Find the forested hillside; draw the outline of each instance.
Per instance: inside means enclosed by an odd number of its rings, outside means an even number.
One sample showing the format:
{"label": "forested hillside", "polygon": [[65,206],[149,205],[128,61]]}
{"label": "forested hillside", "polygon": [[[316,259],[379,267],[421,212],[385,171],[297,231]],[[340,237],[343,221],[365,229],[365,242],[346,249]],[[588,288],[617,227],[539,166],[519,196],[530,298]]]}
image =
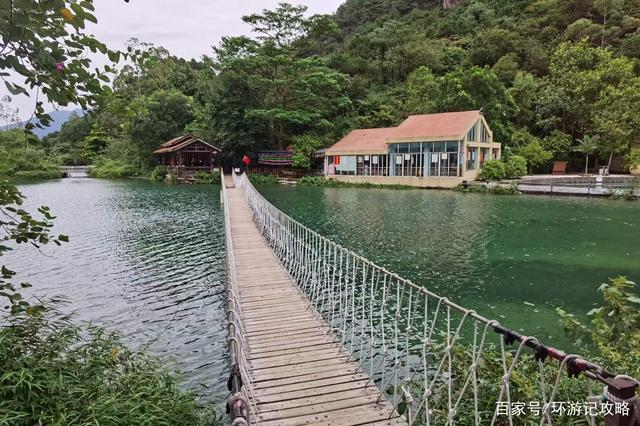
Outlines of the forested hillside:
{"label": "forested hillside", "polygon": [[[132,173],[153,167],[152,151],[158,144],[183,132],[195,133],[221,147],[229,160],[261,149],[295,147],[297,165],[304,167],[312,150],[333,143],[352,128],[396,125],[410,114],[483,108],[497,141],[532,160],[583,158],[577,151],[595,150],[601,162],[626,155],[638,139],[640,127],[640,78],[638,62],[640,55],[640,0],[465,0],[445,9],[440,1],[412,0],[349,0],[332,16],[306,16],[305,8],[282,3],[278,10],[261,12],[242,18],[255,29],[252,37],[226,37],[207,58],[188,61],[174,57],[162,47],[131,41],[129,62],[115,78],[113,92],[104,97],[88,125],[71,122],[61,132],[49,136],[42,148],[54,153],[64,151],[64,162],[93,162]],[[587,147],[584,140],[597,142],[597,148]]]}

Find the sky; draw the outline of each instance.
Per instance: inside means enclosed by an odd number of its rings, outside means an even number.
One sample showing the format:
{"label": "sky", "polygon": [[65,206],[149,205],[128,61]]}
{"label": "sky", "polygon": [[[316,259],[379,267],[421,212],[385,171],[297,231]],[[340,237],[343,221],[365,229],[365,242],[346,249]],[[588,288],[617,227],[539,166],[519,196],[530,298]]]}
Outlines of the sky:
{"label": "sky", "polygon": [[[128,4],[123,0],[94,0],[98,24],[91,24],[86,30],[113,49],[123,50],[127,40],[134,37],[142,41],[165,47],[174,55],[186,58],[198,58],[205,54],[211,54],[213,46],[218,44],[223,36],[250,35],[250,29],[240,20],[243,15],[259,12],[265,9],[274,9],[281,0],[130,0]],[[298,0],[290,2],[308,6],[310,14],[322,14],[333,13],[345,0]],[[14,96],[11,105],[19,110],[19,114],[22,119],[30,116],[35,102],[24,96]],[[8,93],[3,84],[0,90],[0,98]],[[104,65],[106,61],[96,60],[97,65]],[[45,110],[52,110],[50,104]]]}

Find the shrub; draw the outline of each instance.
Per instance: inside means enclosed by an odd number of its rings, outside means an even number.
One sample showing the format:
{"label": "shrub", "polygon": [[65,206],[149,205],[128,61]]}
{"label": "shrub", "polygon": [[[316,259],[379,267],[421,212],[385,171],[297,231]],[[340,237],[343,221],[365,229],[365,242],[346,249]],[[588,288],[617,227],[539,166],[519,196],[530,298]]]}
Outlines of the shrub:
{"label": "shrub", "polygon": [[167,171],[166,167],[162,166],[156,166],[151,172],[150,176],[152,180],[161,182],[165,180],[167,175]]}
{"label": "shrub", "polygon": [[317,176],[305,176],[299,180],[298,184],[302,186],[331,187],[338,187],[361,188],[368,189],[366,188],[389,189],[415,189],[417,188],[405,185],[387,185],[358,182],[351,182],[341,181],[334,179]]}
{"label": "shrub", "polygon": [[532,174],[533,172],[533,168],[540,166],[550,160],[554,155],[549,151],[545,150],[540,141],[536,139],[532,142],[524,146],[522,146],[516,150],[517,154],[525,158],[529,167],[529,173]]}
{"label": "shrub", "polygon": [[517,179],[527,174],[527,163],[525,158],[521,156],[517,155],[511,155],[505,164],[505,177],[511,179]]}
{"label": "shrub", "polygon": [[101,159],[96,162],[96,165],[89,170],[90,176],[98,178],[123,178],[137,176],[140,174],[140,169],[134,165],[115,160],[107,159]]}
{"label": "shrub", "polygon": [[221,181],[221,176],[219,171],[214,171],[209,173],[205,172],[198,172],[195,174],[195,178],[194,182],[197,184],[219,184]]}
{"label": "shrub", "polygon": [[248,176],[250,180],[253,184],[261,185],[266,184],[279,184],[279,180],[277,176],[269,175],[250,174]]}
{"label": "shrub", "polygon": [[43,424],[179,424],[183,425],[202,424],[215,424],[215,413],[199,405],[195,395],[184,391],[178,386],[177,377],[163,368],[160,362],[143,354],[132,351],[122,344],[118,337],[94,326],[81,327],[73,324],[68,318],[46,311],[30,316],[10,316],[0,331],[0,398],[2,402],[0,412],[0,424],[24,425]]}
{"label": "shrub", "polygon": [[35,180],[44,179],[57,179],[62,177],[64,174],[57,169],[51,169],[49,170],[35,170],[21,171],[15,172],[14,177],[21,179],[31,179]]}
{"label": "shrub", "polygon": [[488,192],[495,195],[516,195],[520,194],[518,187],[516,183],[511,183],[510,185],[506,186],[498,184],[492,185],[488,188]]}
{"label": "shrub", "polygon": [[506,177],[506,169],[505,165],[502,161],[498,160],[490,160],[485,162],[480,173],[480,178],[486,180],[500,180]]}
{"label": "shrub", "polygon": [[625,164],[629,171],[634,172],[640,169],[640,148],[632,148],[625,158]]}
{"label": "shrub", "polygon": [[602,297],[604,303],[599,307],[592,310],[586,314],[590,319],[588,324],[584,324],[576,316],[558,308],[557,312],[561,318],[567,335],[575,341],[575,345],[586,352],[592,351],[594,346],[604,367],[636,377],[640,377],[640,298],[635,290],[636,284],[625,277],[621,276],[601,285],[598,290]]}
{"label": "shrub", "polygon": [[302,186],[314,186],[318,187],[323,186],[328,186],[327,184],[328,179],[318,176],[304,176],[299,180],[298,184]]}

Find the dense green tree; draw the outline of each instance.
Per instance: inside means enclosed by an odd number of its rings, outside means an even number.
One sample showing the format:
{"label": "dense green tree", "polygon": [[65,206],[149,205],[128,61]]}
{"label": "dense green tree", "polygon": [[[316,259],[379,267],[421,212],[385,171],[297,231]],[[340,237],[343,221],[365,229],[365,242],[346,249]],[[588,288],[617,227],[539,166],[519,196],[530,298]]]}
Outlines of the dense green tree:
{"label": "dense green tree", "polygon": [[62,125],[60,131],[52,133],[43,138],[43,142],[52,154],[59,157],[61,162],[66,165],[85,165],[91,163],[91,156],[85,150],[85,140],[92,131],[92,119],[88,116],[80,116],[74,114],[67,122]]}
{"label": "dense green tree", "polygon": [[492,128],[496,142],[508,142],[514,129],[513,122],[517,109],[513,100],[495,74],[489,68],[474,67],[456,70],[443,76],[440,82],[440,97],[438,104],[440,111],[458,111],[476,109],[482,109]]}
{"label": "dense green tree", "polygon": [[571,136],[563,132],[558,130],[553,130],[551,134],[546,137],[542,140],[542,144],[545,149],[553,154],[553,159],[558,160],[567,160],[569,154],[571,150],[572,140]]}
{"label": "dense green tree", "polygon": [[138,98],[132,103],[131,108],[135,112],[133,116],[126,124],[126,131],[132,142],[139,149],[142,159],[150,165],[153,161],[153,151],[158,148],[160,144],[183,133],[185,128],[194,119],[192,100],[185,95],[175,90],[163,91],[155,91],[152,95]]}
{"label": "dense green tree", "polygon": [[534,168],[542,165],[549,161],[552,157],[552,153],[544,149],[543,145],[539,139],[536,138],[527,144],[518,148],[516,152],[525,159],[529,167],[529,174],[532,174]]}
{"label": "dense green tree", "polygon": [[429,68],[423,66],[414,71],[409,78],[407,84],[407,110],[414,114],[423,114],[436,112],[438,109],[440,97],[441,99],[440,87],[440,83],[438,79]]}
{"label": "dense green tree", "polygon": [[[230,127],[257,123],[259,129],[265,129],[268,145],[283,150],[291,141],[292,136],[306,132],[325,133],[333,130],[332,118],[347,111],[351,104],[345,90],[348,80],[347,76],[330,68],[321,57],[301,57],[300,46],[295,42],[301,37],[306,37],[310,31],[317,29],[318,18],[304,18],[305,7],[297,7],[283,4],[273,12],[265,11],[261,14],[243,18],[259,36],[256,41],[245,37],[226,38],[215,50],[218,62],[220,85],[217,95],[227,101],[218,105],[214,120],[221,115],[235,114],[236,120]],[[218,137],[235,138],[234,129],[218,127]],[[233,110],[221,109],[230,103]],[[243,97],[232,102],[228,99]],[[223,124],[225,118],[215,124]],[[248,135],[243,130],[241,137]]]}

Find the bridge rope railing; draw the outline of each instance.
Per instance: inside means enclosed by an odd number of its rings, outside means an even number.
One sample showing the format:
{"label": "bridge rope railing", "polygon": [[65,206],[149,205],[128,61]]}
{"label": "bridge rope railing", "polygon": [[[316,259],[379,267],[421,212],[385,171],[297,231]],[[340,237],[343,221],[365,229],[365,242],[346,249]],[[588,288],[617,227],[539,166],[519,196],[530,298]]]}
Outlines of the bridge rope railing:
{"label": "bridge rope railing", "polygon": [[228,388],[231,393],[231,397],[227,402],[227,412],[233,420],[232,424],[239,426],[248,424],[251,418],[251,413],[257,413],[252,375],[247,369],[249,365],[247,344],[245,338],[245,330],[241,300],[239,288],[229,209],[228,192],[225,183],[223,171],[221,169],[222,183],[222,190],[221,195],[224,213],[225,231],[225,241],[227,257],[227,305],[230,372],[228,383]]}
{"label": "bridge rope railing", "polygon": [[[618,378],[594,363],[545,345],[535,337],[523,335],[413,283],[324,237],[293,219],[268,202],[253,186],[246,175],[234,176],[235,186],[243,189],[256,224],[273,250],[309,301],[310,306],[329,325],[334,336],[351,355],[349,360],[370,377],[365,386],[375,386],[411,424],[510,424],[523,423],[556,424],[559,420],[577,416],[588,424],[594,425],[606,402],[594,392],[594,379],[610,387]],[[533,358],[525,353],[525,349],[533,349]],[[635,388],[632,377],[626,384]],[[567,413],[572,406],[575,412]]]}

